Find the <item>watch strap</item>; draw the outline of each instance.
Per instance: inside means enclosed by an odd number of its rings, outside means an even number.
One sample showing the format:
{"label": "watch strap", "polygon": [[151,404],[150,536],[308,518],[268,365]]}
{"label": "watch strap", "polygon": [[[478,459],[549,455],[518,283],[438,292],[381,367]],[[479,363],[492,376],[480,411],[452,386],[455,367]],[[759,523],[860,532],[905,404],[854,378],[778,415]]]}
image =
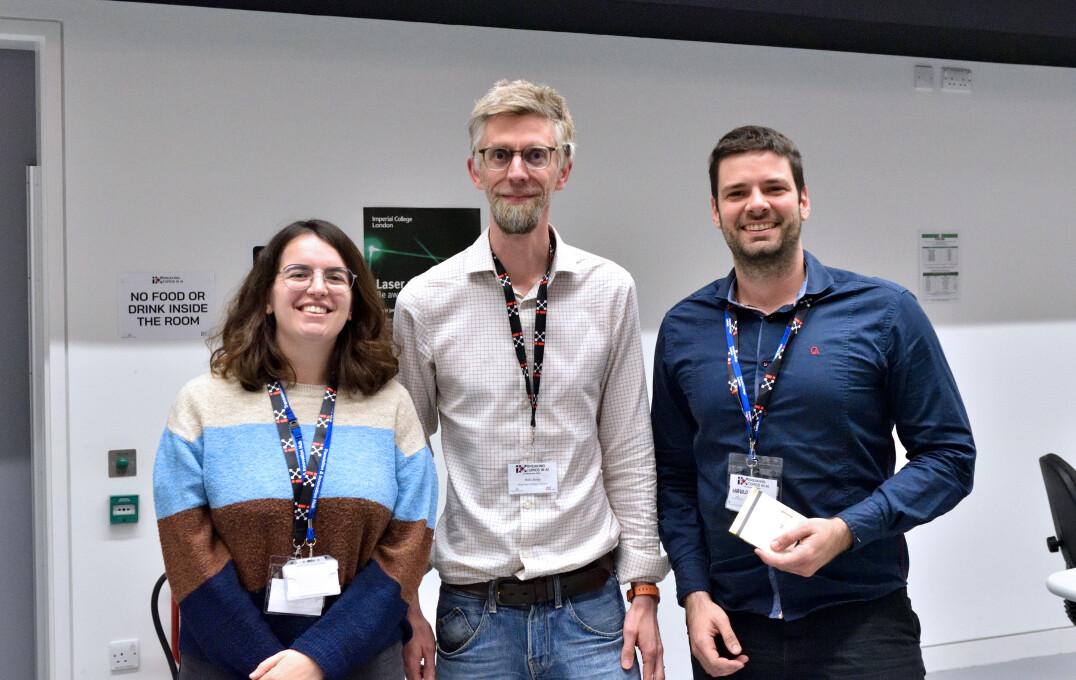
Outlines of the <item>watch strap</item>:
{"label": "watch strap", "polygon": [[636,595],[647,595],[654,596],[656,601],[660,602],[660,592],[658,586],[650,583],[632,583],[626,594],[626,599],[630,604]]}

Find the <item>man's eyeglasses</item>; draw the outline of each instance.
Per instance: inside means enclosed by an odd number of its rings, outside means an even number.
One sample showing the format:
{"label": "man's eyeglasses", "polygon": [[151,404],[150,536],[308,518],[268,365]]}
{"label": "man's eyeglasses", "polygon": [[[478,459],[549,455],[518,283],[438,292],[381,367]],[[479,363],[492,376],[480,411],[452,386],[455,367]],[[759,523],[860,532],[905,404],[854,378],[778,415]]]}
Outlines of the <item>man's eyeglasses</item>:
{"label": "man's eyeglasses", "polygon": [[535,145],[516,150],[503,147],[486,147],[477,151],[481,155],[486,166],[492,171],[503,171],[509,167],[515,154],[519,154],[526,166],[533,170],[539,170],[547,168],[550,164],[553,152],[557,152],[557,147]]}
{"label": "man's eyeglasses", "polygon": [[339,267],[332,267],[325,269],[314,269],[304,264],[293,264],[285,267],[278,272],[284,283],[290,290],[303,291],[309,288],[313,281],[315,273],[320,273],[326,287],[336,291],[345,291],[350,289],[355,281],[356,275],[347,268]]}

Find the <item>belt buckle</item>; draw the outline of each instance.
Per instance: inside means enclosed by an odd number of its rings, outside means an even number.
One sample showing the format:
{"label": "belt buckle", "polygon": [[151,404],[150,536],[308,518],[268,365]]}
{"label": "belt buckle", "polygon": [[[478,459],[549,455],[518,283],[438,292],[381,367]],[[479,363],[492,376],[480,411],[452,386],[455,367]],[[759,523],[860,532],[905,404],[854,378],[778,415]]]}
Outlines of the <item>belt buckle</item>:
{"label": "belt buckle", "polygon": [[[555,586],[553,582],[554,576],[521,581],[512,577],[494,579],[494,600],[498,605],[507,606],[521,606],[534,605],[553,601],[555,597]],[[502,586],[509,584],[518,589],[518,597],[511,602],[502,598]]]}
{"label": "belt buckle", "polygon": [[511,580],[517,580],[519,579],[498,578],[493,580],[493,593],[495,602],[499,605],[504,606],[513,606],[513,604],[502,600],[502,596],[501,589],[503,585]]}

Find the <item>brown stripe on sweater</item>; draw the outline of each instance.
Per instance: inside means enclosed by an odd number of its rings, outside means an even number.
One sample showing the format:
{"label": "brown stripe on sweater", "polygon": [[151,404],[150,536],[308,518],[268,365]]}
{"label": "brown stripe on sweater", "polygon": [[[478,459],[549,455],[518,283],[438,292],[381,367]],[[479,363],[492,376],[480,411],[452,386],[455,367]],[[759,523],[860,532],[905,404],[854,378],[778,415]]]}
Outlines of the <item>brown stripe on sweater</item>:
{"label": "brown stripe on sweater", "polygon": [[412,557],[417,553],[428,556],[433,538],[433,530],[428,528],[425,520],[407,522],[393,519],[373,556],[387,574],[401,585],[403,599],[409,603],[413,600],[427,567],[426,562],[418,562]]}
{"label": "brown stripe on sweater", "polygon": [[[221,570],[230,557],[233,561],[242,587],[249,591],[256,591],[266,587],[271,556],[292,556],[292,501],[280,499],[260,499],[232,504],[208,512],[204,506],[174,514],[158,522],[169,580],[178,601]],[[315,555],[330,555],[338,560],[342,585],[346,586],[376,553],[378,562],[386,573],[400,583],[406,600],[413,598],[426,569],[426,562],[407,557],[420,547],[422,555],[428,555],[432,541],[432,530],[427,529],[425,521],[411,522],[391,521],[391,510],[378,503],[365,499],[333,497],[320,500],[317,506]]]}
{"label": "brown stripe on sweater", "polygon": [[342,585],[347,585],[358,571],[366,565],[391,518],[391,510],[380,504],[367,499],[340,497],[331,497],[319,501],[315,517],[316,555],[329,554],[338,560]]}
{"label": "brown stripe on sweater", "polygon": [[242,587],[251,592],[266,588],[270,557],[276,555],[289,556],[293,554],[292,539],[292,525],[293,501],[281,499],[258,499],[239,502],[212,510],[213,528],[221,537],[233,559]]}
{"label": "brown stripe on sweater", "polygon": [[[243,587],[252,592],[266,587],[270,557],[291,556],[294,552],[292,541],[292,501],[279,499],[261,499],[237,503],[214,510],[212,514],[214,527],[225,543],[234,561]],[[330,555],[338,560],[341,585],[347,585],[358,570],[368,562],[391,517],[391,511],[381,504],[365,499],[330,497],[318,501],[315,518],[315,555]]]}
{"label": "brown stripe on sweater", "polygon": [[213,529],[208,507],[203,506],[181,511],[158,521],[158,528],[169,585],[173,596],[177,601],[181,601],[204,582],[221,571],[229,559],[228,551]]}

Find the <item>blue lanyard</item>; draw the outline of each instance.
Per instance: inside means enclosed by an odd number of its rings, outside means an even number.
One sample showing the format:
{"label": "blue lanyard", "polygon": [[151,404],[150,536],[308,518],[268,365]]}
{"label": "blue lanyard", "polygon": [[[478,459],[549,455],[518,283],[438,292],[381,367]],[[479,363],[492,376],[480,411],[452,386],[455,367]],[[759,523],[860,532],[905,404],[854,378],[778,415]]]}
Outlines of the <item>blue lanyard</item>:
{"label": "blue lanyard", "polygon": [[315,543],[314,528],[314,517],[326,468],[331,439],[332,425],[337,390],[331,385],[327,387],[316,423],[313,442],[308,460],[300,426],[291,408],[283,387],[278,380],[267,385],[282,448],[288,467],[293,493],[293,542],[297,552],[304,544],[312,550]]}
{"label": "blue lanyard", "polygon": [[726,305],[725,314],[725,331],[728,348],[727,370],[731,395],[738,399],[744,416],[749,446],[748,465],[752,470],[757,467],[756,446],[760,425],[777,380],[787,345],[802,327],[811,303],[810,299],[805,297],[797,303],[772,360],[766,370],[757,392],[754,405],[750,404],[738,356],[738,323],[735,309],[731,303]]}

